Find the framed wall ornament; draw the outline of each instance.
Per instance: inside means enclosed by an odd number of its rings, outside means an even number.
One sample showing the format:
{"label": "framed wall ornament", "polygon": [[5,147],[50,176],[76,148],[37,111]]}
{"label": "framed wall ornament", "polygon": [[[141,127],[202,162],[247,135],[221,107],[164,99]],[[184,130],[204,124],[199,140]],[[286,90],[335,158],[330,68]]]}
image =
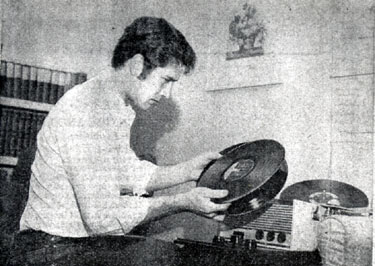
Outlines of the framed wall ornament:
{"label": "framed wall ornament", "polygon": [[264,40],[266,33],[266,29],[263,21],[258,15],[256,7],[253,6],[245,2],[240,11],[233,16],[228,28],[229,36],[228,44],[229,42],[228,50],[226,53],[226,59],[228,60],[248,57],[259,56],[264,54],[263,46]]}
{"label": "framed wall ornament", "polygon": [[209,47],[207,55],[207,83],[206,90],[210,91],[274,85],[281,84],[277,76],[278,72],[276,58],[267,44],[268,31],[266,18],[262,12],[262,7],[243,1],[227,1],[221,1],[219,7],[212,16],[209,25],[210,33],[208,34],[209,40]]}

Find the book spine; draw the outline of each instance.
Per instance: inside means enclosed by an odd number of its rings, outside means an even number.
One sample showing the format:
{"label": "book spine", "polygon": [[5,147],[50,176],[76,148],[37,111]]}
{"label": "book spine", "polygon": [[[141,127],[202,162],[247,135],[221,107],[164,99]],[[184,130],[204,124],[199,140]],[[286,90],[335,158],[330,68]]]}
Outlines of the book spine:
{"label": "book spine", "polygon": [[0,96],[8,96],[6,95],[6,91],[7,73],[7,62],[5,61],[1,61],[1,63],[0,68],[1,66],[0,73]]}
{"label": "book spine", "polygon": [[58,96],[58,91],[59,75],[59,71],[52,71],[51,84],[51,89],[50,93],[49,102],[51,104],[55,104],[57,102]]}
{"label": "book spine", "polygon": [[8,156],[10,155],[10,146],[11,132],[13,116],[14,115],[13,110],[12,110],[8,108],[5,110],[6,116],[6,128],[5,133],[4,148],[3,155]]}
{"label": "book spine", "polygon": [[0,130],[0,155],[5,155],[6,136],[7,124],[7,122],[9,114],[8,108],[4,107],[0,109],[2,110],[1,111],[0,116],[1,114],[0,121],[1,125]]}
{"label": "book spine", "polygon": [[30,134],[29,145],[31,146],[36,142],[37,134],[37,114],[35,112],[31,112],[31,119]]}
{"label": "book spine", "polygon": [[16,153],[17,157],[23,149],[23,144],[25,133],[25,111],[20,111],[19,119],[18,121],[17,138]]}
{"label": "book spine", "polygon": [[18,64],[15,64],[14,67],[14,86],[13,97],[19,99],[21,99],[21,88],[22,70],[22,65]]}
{"label": "book spine", "polygon": [[14,97],[14,63],[10,62],[8,62],[7,65],[6,76],[5,93],[7,97]]}
{"label": "book spine", "polygon": [[25,149],[29,147],[30,145],[31,136],[32,132],[31,133],[32,129],[31,127],[32,121],[32,117],[31,112],[27,111],[25,111],[25,131],[23,145],[23,149]]}
{"label": "book spine", "polygon": [[64,95],[65,91],[65,84],[66,74],[65,72],[61,72],[59,73],[58,84],[58,91],[57,100],[58,100]]}
{"label": "book spine", "polygon": [[19,117],[20,114],[18,110],[13,110],[13,114],[11,128],[10,148],[10,156],[16,156],[17,149],[17,131],[18,127]]}
{"label": "book spine", "polygon": [[30,66],[24,65],[22,65],[22,72],[21,89],[21,98],[27,100],[28,100],[29,95],[30,79]]}
{"label": "book spine", "polygon": [[87,74],[83,73],[77,73],[78,75],[78,83],[76,84],[81,84],[87,81]]}
{"label": "book spine", "polygon": [[43,125],[44,120],[46,116],[46,115],[42,113],[38,113],[36,114],[37,118],[37,135],[41,129]]}
{"label": "book spine", "polygon": [[52,71],[47,69],[45,69],[43,73],[44,73],[43,82],[43,83],[42,102],[47,103],[49,103],[49,101],[51,90],[51,85]]}
{"label": "book spine", "polygon": [[43,98],[44,81],[45,77],[45,73],[44,69],[38,68],[37,71],[37,79],[36,94],[35,101],[40,102],[42,102]]}
{"label": "book spine", "polygon": [[68,73],[70,72],[66,73],[64,87],[64,93],[65,93],[72,88],[73,84],[72,73]]}
{"label": "book spine", "polygon": [[71,73],[71,88],[73,88],[76,84],[77,86],[78,80],[78,75],[75,73]]}
{"label": "book spine", "polygon": [[31,101],[37,101],[37,97],[36,96],[38,84],[37,81],[38,77],[37,76],[37,72],[38,72],[36,67],[30,67],[30,77],[28,93],[28,97],[27,99]]}

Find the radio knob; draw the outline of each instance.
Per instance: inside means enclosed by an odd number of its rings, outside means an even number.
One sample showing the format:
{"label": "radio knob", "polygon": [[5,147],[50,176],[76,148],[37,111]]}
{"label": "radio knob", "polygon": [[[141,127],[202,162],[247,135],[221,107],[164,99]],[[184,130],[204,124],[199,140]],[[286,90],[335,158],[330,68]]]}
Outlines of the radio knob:
{"label": "radio knob", "polygon": [[264,232],[261,230],[257,230],[255,234],[255,238],[258,240],[260,240],[264,238]]}
{"label": "radio knob", "polygon": [[268,232],[267,234],[267,238],[266,236],[267,241],[273,241],[275,238],[275,233],[273,232]]}
{"label": "radio knob", "polygon": [[284,243],[286,240],[286,234],[282,232],[278,234],[277,241],[280,243]]}
{"label": "radio knob", "polygon": [[232,235],[230,238],[230,242],[232,245],[232,247],[235,247],[237,242],[237,236],[236,235]]}

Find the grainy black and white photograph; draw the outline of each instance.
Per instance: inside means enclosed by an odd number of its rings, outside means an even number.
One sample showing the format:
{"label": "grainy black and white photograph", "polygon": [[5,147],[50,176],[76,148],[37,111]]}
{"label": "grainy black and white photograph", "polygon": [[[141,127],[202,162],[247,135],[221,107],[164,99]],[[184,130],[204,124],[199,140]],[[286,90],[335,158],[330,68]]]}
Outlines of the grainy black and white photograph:
{"label": "grainy black and white photograph", "polygon": [[375,59],[375,0],[30,0],[0,0],[0,265],[12,266],[25,265],[145,265],[182,266],[186,265],[325,266],[373,266],[373,219]]}

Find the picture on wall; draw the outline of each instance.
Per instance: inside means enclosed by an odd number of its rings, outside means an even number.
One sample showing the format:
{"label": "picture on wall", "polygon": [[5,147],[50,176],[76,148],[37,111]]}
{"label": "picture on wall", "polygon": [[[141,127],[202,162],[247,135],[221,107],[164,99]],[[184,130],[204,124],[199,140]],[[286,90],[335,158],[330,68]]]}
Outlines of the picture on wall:
{"label": "picture on wall", "polygon": [[277,58],[272,50],[273,39],[275,35],[269,27],[273,21],[269,19],[267,6],[261,3],[252,3],[245,0],[238,0],[234,1],[222,1],[218,9],[221,12],[214,12],[211,18],[209,27],[210,33],[208,34],[209,42],[209,49],[207,55],[207,83],[206,90],[209,91],[279,85],[280,83]]}
{"label": "picture on wall", "polygon": [[232,20],[229,24],[229,31],[228,50],[230,50],[226,52],[226,59],[228,60],[255,56],[259,56],[264,54],[263,47],[264,40],[266,32],[266,29],[262,20],[258,14],[257,9],[253,6],[247,3],[245,3],[239,11],[232,18]]}

